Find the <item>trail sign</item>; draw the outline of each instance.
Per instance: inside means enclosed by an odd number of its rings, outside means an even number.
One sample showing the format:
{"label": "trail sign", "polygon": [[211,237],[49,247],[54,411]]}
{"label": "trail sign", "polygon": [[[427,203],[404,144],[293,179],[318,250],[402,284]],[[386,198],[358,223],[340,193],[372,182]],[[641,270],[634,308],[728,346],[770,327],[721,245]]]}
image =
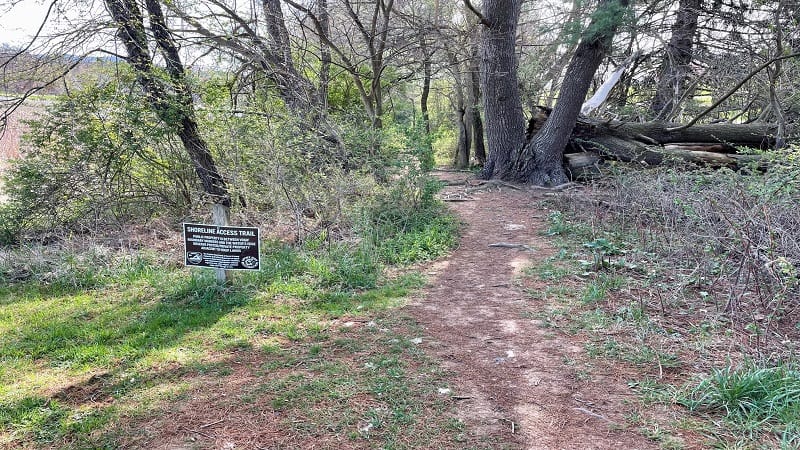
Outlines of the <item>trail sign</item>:
{"label": "trail sign", "polygon": [[239,227],[184,223],[185,265],[228,270],[258,270],[260,266],[259,229],[254,227]]}

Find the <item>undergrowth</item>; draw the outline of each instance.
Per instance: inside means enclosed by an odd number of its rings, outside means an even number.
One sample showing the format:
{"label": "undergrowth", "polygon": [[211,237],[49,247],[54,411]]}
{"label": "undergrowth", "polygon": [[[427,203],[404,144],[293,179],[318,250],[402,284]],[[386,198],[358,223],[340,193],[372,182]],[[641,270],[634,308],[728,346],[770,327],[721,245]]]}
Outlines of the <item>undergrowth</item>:
{"label": "undergrowth", "polygon": [[425,178],[421,183],[411,184],[400,184],[365,211],[361,232],[365,237],[367,245],[373,247],[383,262],[391,264],[404,264],[433,259],[446,253],[455,246],[459,222],[434,195],[442,188],[439,182]]}
{"label": "undergrowth", "polygon": [[[686,167],[617,172],[585,190],[551,197],[548,234],[555,237],[563,250],[545,264],[528,272],[543,279],[578,281],[578,292],[551,290],[531,296],[556,302],[535,315],[545,327],[558,327],[573,333],[590,332],[586,346],[588,356],[615,359],[639,366],[643,373],[661,383],[659,405],[683,405],[687,415],[705,420],[701,425],[677,417],[671,426],[662,423],[656,441],[683,427],[705,436],[709,445],[737,448],[797,448],[800,392],[795,361],[800,330],[800,285],[798,275],[800,261],[800,171],[796,164],[798,150],[775,156],[768,172],[753,168],[740,171]],[[643,380],[630,383],[644,398],[650,396]],[[597,336],[598,330],[614,330],[609,337]]]}

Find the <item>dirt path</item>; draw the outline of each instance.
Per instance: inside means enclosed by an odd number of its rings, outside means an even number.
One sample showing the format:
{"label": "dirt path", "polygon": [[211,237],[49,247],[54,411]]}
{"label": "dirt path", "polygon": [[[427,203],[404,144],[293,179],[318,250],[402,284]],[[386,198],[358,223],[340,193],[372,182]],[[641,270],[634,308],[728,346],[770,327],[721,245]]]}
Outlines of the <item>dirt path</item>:
{"label": "dirt path", "polygon": [[[554,251],[542,234],[545,227],[546,212],[537,209],[537,198],[534,194],[502,188],[469,193],[474,200],[450,203],[466,224],[460,247],[448,258],[429,269],[430,283],[420,300],[408,306],[408,311],[423,327],[430,338],[426,349],[456,375],[453,396],[458,403],[461,417],[477,435],[488,436],[513,448],[540,449],[635,449],[658,448],[655,444],[636,432],[625,429],[625,399],[632,400],[625,369],[594,364],[592,373],[578,377],[573,361],[585,358],[581,338],[543,328],[535,319],[528,318],[533,307],[516,278],[524,267],[552,255]],[[451,180],[465,180],[466,174],[440,172],[440,178]],[[445,188],[444,195],[464,193],[463,185]],[[489,247],[500,242],[526,245],[531,248]]]}

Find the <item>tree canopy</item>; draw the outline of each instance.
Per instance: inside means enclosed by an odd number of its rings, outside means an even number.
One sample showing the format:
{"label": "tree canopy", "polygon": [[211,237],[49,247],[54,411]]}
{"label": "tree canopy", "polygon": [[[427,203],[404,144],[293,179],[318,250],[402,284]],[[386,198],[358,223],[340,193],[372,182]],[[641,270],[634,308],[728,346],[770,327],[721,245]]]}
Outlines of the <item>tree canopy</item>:
{"label": "tree canopy", "polygon": [[[553,2],[537,0],[486,0],[479,2],[448,3],[435,0],[266,0],[244,4],[222,0],[205,2],[111,0],[90,7],[67,1],[53,1],[41,27],[25,46],[4,46],[0,60],[2,71],[2,124],[6,124],[18,107],[33,96],[51,93],[68,94],[79,86],[119,76],[97,67],[131,67],[138,89],[156,116],[178,136],[195,167],[203,191],[217,202],[229,203],[228,189],[238,190],[236,178],[215,166],[224,154],[204,142],[207,131],[195,112],[209,107],[208,88],[214,84],[225,93],[212,107],[232,117],[247,115],[266,124],[279,111],[295,131],[309,138],[307,151],[314,161],[331,161],[348,170],[379,166],[394,129],[420,142],[420,151],[460,167],[481,163],[483,177],[546,185],[562,184],[569,179],[563,155],[580,146],[573,135],[583,102],[616,70],[616,84],[607,86],[600,106],[591,113],[594,119],[633,122],[657,121],[674,124],[667,128],[715,122],[736,124],[757,122],[774,125],[768,144],[778,148],[794,142],[800,107],[797,78],[792,76],[800,49],[799,13],[796,2],[739,2],[688,0],[653,0],[631,4],[624,0]],[[525,124],[544,110],[548,119],[533,128]]]}

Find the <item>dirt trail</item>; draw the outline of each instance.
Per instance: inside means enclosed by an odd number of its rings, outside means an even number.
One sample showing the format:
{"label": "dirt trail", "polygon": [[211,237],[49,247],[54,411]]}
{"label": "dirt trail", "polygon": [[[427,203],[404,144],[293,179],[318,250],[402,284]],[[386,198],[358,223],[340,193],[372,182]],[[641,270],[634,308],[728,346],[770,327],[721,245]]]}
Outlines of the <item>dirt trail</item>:
{"label": "dirt trail", "polygon": [[[430,339],[426,344],[428,351],[455,374],[453,397],[459,404],[459,414],[477,436],[490,436],[497,442],[528,449],[635,449],[658,448],[656,444],[636,432],[625,429],[624,401],[631,398],[624,369],[594,364],[592,373],[578,377],[573,361],[585,358],[581,338],[546,329],[529,316],[533,307],[516,278],[524,267],[552,255],[554,251],[542,234],[547,213],[538,209],[536,194],[495,187],[468,194],[473,200],[450,203],[466,224],[460,246],[450,257],[429,269],[430,282],[421,299],[408,306],[408,311],[424,328]],[[439,172],[440,179],[465,180],[467,174]],[[444,195],[464,193],[464,185],[445,188]],[[523,244],[531,248],[489,247],[495,243]]]}

